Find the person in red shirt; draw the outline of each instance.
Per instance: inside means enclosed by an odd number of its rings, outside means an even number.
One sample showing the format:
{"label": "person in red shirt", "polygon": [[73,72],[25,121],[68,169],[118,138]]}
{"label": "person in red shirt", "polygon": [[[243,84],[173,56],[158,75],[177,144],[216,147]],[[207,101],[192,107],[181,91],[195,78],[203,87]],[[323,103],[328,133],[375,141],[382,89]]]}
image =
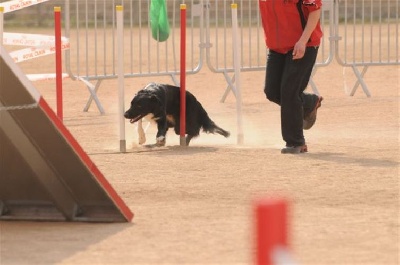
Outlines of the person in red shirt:
{"label": "person in red shirt", "polygon": [[266,68],[265,86],[264,91],[268,100],[280,105],[281,113],[281,129],[283,140],[287,143],[280,153],[303,153],[308,151],[303,132],[304,129],[310,129],[316,121],[317,110],[321,105],[322,97],[318,95],[304,92],[308,84],[316,59],[321,39],[323,34],[320,25],[321,8],[322,4],[321,0],[259,0],[260,12],[267,46],[269,50]]}

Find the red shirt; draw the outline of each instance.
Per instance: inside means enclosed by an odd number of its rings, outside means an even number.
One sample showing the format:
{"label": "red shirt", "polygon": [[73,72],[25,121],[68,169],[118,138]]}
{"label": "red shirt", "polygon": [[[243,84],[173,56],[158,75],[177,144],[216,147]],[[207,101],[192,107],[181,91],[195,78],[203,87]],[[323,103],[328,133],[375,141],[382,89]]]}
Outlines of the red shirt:
{"label": "red shirt", "polygon": [[[297,8],[298,1],[302,1],[302,9],[305,20],[307,21],[310,12],[320,9],[322,5],[321,0],[259,0],[260,11],[262,20],[262,23],[265,35],[266,44],[268,48],[277,52],[285,54],[294,48],[294,46],[301,36],[303,31],[302,22],[301,24],[300,14]],[[323,34],[319,22],[318,23],[311,36],[307,46],[319,46]]]}

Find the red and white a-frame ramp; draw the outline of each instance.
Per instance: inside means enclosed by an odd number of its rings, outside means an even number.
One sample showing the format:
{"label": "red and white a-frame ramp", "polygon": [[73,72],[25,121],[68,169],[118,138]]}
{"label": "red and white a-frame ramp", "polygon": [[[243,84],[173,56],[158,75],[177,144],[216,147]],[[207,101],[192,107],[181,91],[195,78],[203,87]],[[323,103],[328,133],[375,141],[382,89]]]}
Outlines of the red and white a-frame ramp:
{"label": "red and white a-frame ramp", "polygon": [[4,48],[0,44],[0,220],[84,221],[97,222],[128,222],[133,218],[133,214],[81,147],[55,114],[32,84],[13,61]]}

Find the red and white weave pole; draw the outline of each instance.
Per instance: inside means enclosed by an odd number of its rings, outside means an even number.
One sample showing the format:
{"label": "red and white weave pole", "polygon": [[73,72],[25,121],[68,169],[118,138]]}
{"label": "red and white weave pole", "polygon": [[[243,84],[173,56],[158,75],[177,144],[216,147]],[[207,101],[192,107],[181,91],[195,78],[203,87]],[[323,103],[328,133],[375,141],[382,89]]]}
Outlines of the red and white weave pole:
{"label": "red and white weave pole", "polygon": [[255,238],[256,250],[255,265],[295,265],[289,250],[288,235],[288,213],[289,207],[287,201],[281,198],[264,198],[256,201],[254,205],[255,213],[255,227],[256,233]]}
{"label": "red and white weave pole", "polygon": [[186,4],[181,4],[180,7],[181,31],[180,56],[180,103],[181,101],[180,108],[180,146],[186,146],[186,141],[185,137],[186,133]]}
{"label": "red and white weave pole", "polygon": [[63,121],[63,96],[62,81],[63,77],[62,70],[62,53],[61,49],[62,45],[61,38],[61,7],[54,7],[54,11],[55,33],[55,47],[56,69],[56,88],[57,110],[57,115],[60,120]]}
{"label": "red and white weave pole", "polygon": [[0,46],[4,45],[3,44],[3,37],[4,25],[3,27],[4,19],[4,7],[2,6],[0,6]]}

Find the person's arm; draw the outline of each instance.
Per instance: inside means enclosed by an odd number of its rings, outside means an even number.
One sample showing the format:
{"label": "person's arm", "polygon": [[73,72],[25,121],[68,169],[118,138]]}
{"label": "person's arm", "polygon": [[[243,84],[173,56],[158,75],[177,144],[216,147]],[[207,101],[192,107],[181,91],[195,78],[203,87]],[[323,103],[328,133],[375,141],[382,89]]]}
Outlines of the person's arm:
{"label": "person's arm", "polygon": [[320,18],[321,12],[321,8],[310,13],[304,30],[300,38],[296,44],[295,44],[293,52],[293,59],[301,59],[304,55],[307,43],[312,33],[316,27]]}

